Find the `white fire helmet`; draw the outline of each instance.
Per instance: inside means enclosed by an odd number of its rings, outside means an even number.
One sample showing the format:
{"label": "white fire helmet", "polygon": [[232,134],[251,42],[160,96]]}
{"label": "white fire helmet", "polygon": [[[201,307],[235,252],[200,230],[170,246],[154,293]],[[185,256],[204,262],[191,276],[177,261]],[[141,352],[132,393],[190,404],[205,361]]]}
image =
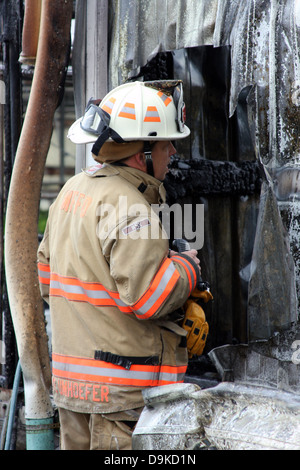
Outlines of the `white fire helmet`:
{"label": "white fire helmet", "polygon": [[190,130],[185,124],[185,105],[183,101],[182,81],[178,80],[160,80],[148,82],[132,82],[121,85],[114,89],[105,96],[103,100],[89,100],[84,116],[78,119],[69,129],[68,137],[73,143],[80,144],[95,143],[92,152],[97,156],[104,143],[113,141],[119,143],[134,141],[147,141],[152,142],[162,140],[176,140],[185,138],[190,134]]}

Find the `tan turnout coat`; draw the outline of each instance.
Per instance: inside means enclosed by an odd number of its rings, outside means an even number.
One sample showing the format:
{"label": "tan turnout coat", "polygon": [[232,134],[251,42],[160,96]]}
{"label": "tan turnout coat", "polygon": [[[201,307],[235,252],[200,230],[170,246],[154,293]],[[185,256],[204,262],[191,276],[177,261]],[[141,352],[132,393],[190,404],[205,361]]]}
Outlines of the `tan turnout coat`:
{"label": "tan turnout coat", "polygon": [[43,297],[50,305],[52,335],[52,367],[54,400],[58,406],[74,411],[92,413],[109,413],[143,407],[142,390],[146,387],[175,383],[183,381],[187,365],[187,353],[185,345],[185,332],[173,319],[172,313],[182,306],[195,286],[197,278],[197,268],[191,260],[183,255],[168,257],[168,241],[154,208],[165,200],[164,188],[160,181],[138,170],[123,166],[96,164],[68,180],[50,209],[46,230],[38,252],[38,262],[40,286]]}

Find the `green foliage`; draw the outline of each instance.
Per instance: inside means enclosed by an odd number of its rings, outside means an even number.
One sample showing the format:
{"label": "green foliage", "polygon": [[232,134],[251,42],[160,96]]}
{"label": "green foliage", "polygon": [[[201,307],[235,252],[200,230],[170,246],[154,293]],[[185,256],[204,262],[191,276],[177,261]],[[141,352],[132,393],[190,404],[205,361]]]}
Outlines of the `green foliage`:
{"label": "green foliage", "polygon": [[44,234],[45,229],[48,216],[48,211],[40,211],[39,215],[38,226],[38,233],[40,234]]}

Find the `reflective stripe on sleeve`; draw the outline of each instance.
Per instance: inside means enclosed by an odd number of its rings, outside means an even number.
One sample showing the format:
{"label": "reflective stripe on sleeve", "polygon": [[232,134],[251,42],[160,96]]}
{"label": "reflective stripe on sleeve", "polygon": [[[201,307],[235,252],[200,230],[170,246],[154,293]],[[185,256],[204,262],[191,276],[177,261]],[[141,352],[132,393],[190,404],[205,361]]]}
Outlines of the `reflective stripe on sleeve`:
{"label": "reflective stripe on sleeve", "polygon": [[52,371],[54,376],[61,378],[80,381],[125,386],[147,387],[171,384],[183,381],[187,366],[170,366],[148,365],[134,365],[128,370],[116,365],[93,359],[74,357],[67,356],[53,353],[52,358]]}
{"label": "reflective stripe on sleeve", "polygon": [[170,258],[166,258],[153,279],[149,287],[139,300],[131,307],[138,319],[148,319],[154,315],[164,302],[174,288],[180,276],[173,263]]}
{"label": "reflective stripe on sleeve", "polygon": [[118,293],[105,289],[103,285],[99,283],[85,282],[78,280],[79,279],[59,275],[51,272],[50,283],[50,296],[57,296],[66,298],[68,300],[73,301],[86,302],[92,305],[97,306],[117,307],[124,313],[132,313],[131,308],[123,302],[121,300]]}
{"label": "reflective stripe on sleeve", "polygon": [[194,289],[196,287],[197,277],[195,270],[193,266],[187,259],[183,257],[178,255],[171,256],[171,260],[179,264],[184,267],[186,273],[188,278],[190,289],[190,294]]}
{"label": "reflective stripe on sleeve", "polygon": [[50,268],[49,264],[45,264],[40,262],[38,262],[38,273],[40,285],[41,284],[49,285],[50,283]]}
{"label": "reflective stripe on sleeve", "polygon": [[40,278],[40,282],[50,285],[49,296],[62,297],[70,301],[85,302],[98,307],[117,307],[121,312],[129,314],[135,314],[138,319],[148,319],[154,316],[159,309],[163,304],[174,288],[180,276],[180,275],[173,262],[167,257],[163,262],[150,284],[148,288],[136,303],[130,306],[122,301],[118,292],[111,291],[105,288],[101,283],[93,282],[85,282],[73,277],[64,276],[54,273],[50,273],[50,269],[43,266],[39,266]]}

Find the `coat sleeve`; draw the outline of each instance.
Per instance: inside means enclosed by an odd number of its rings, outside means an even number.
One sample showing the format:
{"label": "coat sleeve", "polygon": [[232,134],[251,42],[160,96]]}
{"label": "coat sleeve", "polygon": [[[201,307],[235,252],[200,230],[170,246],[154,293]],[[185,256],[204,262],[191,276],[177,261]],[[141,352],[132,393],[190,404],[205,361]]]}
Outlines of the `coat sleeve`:
{"label": "coat sleeve", "polygon": [[50,274],[50,263],[49,244],[49,240],[48,223],[45,230],[44,236],[39,246],[38,251],[37,258],[38,267],[39,283],[41,294],[44,300],[49,303]]}
{"label": "coat sleeve", "polygon": [[168,258],[168,240],[161,228],[153,231],[153,226],[159,227],[156,219],[152,219],[148,216],[135,218],[120,224],[116,231],[115,236],[107,238],[102,245],[103,252],[110,265],[110,272],[116,284],[121,300],[130,306],[137,318],[141,320],[166,319],[170,314],[183,305],[196,285],[200,272],[195,263],[187,256],[179,254]]}

